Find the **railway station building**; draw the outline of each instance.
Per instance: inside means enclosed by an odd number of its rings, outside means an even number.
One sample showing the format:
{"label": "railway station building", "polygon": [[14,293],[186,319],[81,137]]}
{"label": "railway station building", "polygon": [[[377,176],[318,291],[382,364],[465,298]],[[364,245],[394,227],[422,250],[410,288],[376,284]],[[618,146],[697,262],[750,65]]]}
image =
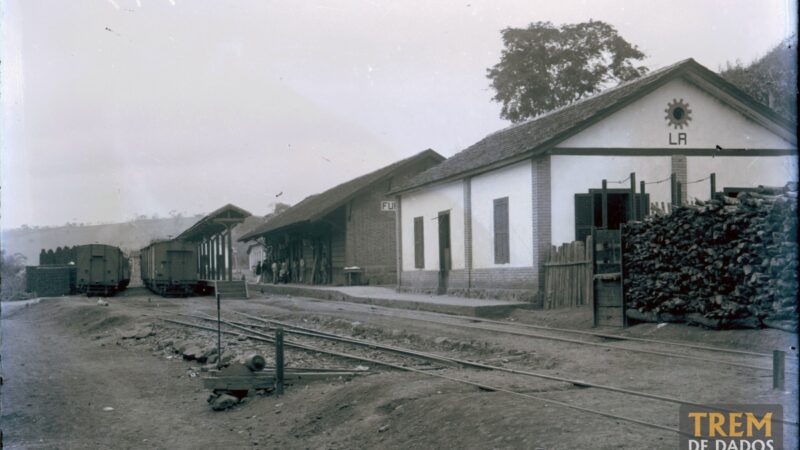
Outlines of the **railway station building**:
{"label": "railway station building", "polygon": [[[706,200],[711,196],[711,179],[715,184],[715,192],[765,186],[781,186],[797,179],[797,145],[795,125],[690,58],[530,120],[496,132],[394,189],[399,227],[397,235],[397,282],[400,290],[522,300],[540,304],[543,261],[552,246],[584,239],[594,227],[601,227],[605,210],[607,228],[612,229],[627,220],[643,218],[651,206]],[[604,179],[607,186],[605,196],[600,195]]]}
{"label": "railway station building", "polygon": [[274,262],[278,268],[285,263],[289,273],[285,282],[302,284],[355,285],[394,285],[396,278],[396,241],[395,202],[389,191],[444,160],[442,156],[429,149],[380,169],[341,184],[321,193],[312,195],[270,219],[239,239],[244,242],[255,241],[263,246],[267,274],[261,278],[272,279],[271,267]]}

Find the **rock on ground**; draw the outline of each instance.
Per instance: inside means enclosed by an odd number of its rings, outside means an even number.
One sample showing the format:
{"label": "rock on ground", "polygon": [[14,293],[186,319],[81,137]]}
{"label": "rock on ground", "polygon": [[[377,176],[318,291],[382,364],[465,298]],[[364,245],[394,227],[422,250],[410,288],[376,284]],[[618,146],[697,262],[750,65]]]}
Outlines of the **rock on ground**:
{"label": "rock on ground", "polygon": [[239,402],[237,398],[231,395],[226,394],[222,394],[210,400],[211,408],[216,411],[219,411],[231,408]]}

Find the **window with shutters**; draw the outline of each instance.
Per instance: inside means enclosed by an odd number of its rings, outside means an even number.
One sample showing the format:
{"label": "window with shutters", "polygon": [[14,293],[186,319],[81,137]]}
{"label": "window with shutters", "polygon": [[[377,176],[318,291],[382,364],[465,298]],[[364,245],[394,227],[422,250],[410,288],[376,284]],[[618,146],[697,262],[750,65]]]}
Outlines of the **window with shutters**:
{"label": "window with shutters", "polygon": [[506,264],[510,262],[509,237],[509,208],[508,197],[494,199],[494,250],[495,264]]}
{"label": "window with shutters", "polygon": [[424,226],[423,217],[416,217],[414,220],[414,242],[415,264],[415,268],[423,269],[425,267],[424,256]]}

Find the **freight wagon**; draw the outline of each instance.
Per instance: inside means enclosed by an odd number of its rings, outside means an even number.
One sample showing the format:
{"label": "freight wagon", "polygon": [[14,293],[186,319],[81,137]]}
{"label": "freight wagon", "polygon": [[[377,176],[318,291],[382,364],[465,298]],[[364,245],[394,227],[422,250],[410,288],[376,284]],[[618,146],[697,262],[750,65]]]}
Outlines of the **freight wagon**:
{"label": "freight wagon", "polygon": [[89,296],[96,295],[110,296],[126,288],[130,280],[130,265],[128,260],[118,247],[101,244],[90,244],[73,247],[76,271],[75,282],[77,291],[85,293]]}
{"label": "freight wagon", "polygon": [[194,246],[188,242],[177,240],[155,242],[140,250],[140,259],[141,277],[144,285],[152,291],[163,296],[188,296],[194,292],[198,284],[197,273],[197,263]]}

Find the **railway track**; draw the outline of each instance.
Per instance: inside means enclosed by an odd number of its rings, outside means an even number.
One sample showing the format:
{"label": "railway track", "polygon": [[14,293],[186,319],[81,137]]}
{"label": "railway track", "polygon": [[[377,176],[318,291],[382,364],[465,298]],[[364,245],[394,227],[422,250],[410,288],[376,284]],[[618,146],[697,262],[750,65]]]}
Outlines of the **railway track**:
{"label": "railway track", "polygon": [[[496,333],[564,343],[579,346],[590,346],[616,351],[644,354],[681,360],[695,361],[704,364],[712,364],[762,372],[772,372],[772,353],[764,351],[750,351],[720,347],[715,347],[689,343],[627,336],[583,330],[552,327],[456,315],[419,311],[414,311],[413,316],[397,310],[349,302],[348,306],[370,315],[424,322]],[[655,346],[656,348],[639,348],[562,336],[563,334],[581,336],[597,339],[630,342],[636,345]],[[793,362],[797,360],[797,353],[786,352],[786,359]],[[785,368],[790,373],[796,373],[797,364],[789,364]],[[658,347],[665,347],[683,352],[666,351]],[[737,360],[718,359],[722,357],[737,358]],[[325,300],[307,299],[311,301],[330,302]]]}
{"label": "railway track", "polygon": [[[645,392],[637,391],[524,370],[498,366],[372,342],[303,327],[286,322],[263,318],[237,311],[228,311],[250,320],[250,323],[232,320],[223,320],[222,324],[237,331],[225,330],[226,335],[243,335],[256,341],[270,343],[274,342],[271,336],[263,331],[271,331],[279,327],[286,333],[308,340],[326,340],[341,344],[370,349],[402,356],[411,360],[422,360],[428,363],[437,364],[443,368],[457,366],[462,370],[494,371],[566,383],[583,388],[589,388],[612,392],[616,394],[643,398],[651,401],[693,406],[724,411],[725,409],[697,402]],[[347,359],[360,361],[397,370],[416,373],[469,385],[485,390],[503,393],[596,415],[632,423],[647,427],[680,434],[677,428],[595,409],[588,408],[498,386],[472,381],[461,377],[448,375],[428,370],[422,370],[406,365],[365,356],[327,349],[290,339],[285,345],[306,351]],[[162,319],[170,323],[216,332],[217,329],[196,324],[167,319]],[[187,318],[209,322],[216,322],[215,318],[205,315],[181,314]],[[797,427],[798,423],[790,420],[780,420],[787,425]]]}
{"label": "railway track", "polygon": [[[368,363],[401,371],[419,374],[428,377],[442,379],[457,383],[468,385],[484,391],[497,392],[529,400],[540,402],[544,405],[552,405],[612,419],[628,422],[650,428],[677,434],[683,434],[679,429],[634,418],[611,413],[591,408],[587,408],[556,400],[546,398],[528,393],[515,391],[498,386],[473,381],[463,378],[437,373],[430,371],[388,362],[373,358],[330,350],[308,345],[291,340],[284,340],[284,346],[331,356]],[[243,332],[222,331],[228,335],[243,335],[252,340],[267,343],[275,343],[271,336],[241,327],[233,326]],[[217,332],[215,328],[174,320],[162,318],[165,322],[212,332]],[[222,323],[231,326],[226,320]]]}
{"label": "railway track", "polygon": [[[359,305],[358,309],[373,315],[412,320],[491,332],[566,343],[591,346],[635,353],[639,353],[729,366],[760,371],[772,371],[771,360],[773,353],[766,351],[750,351],[720,347],[716,347],[672,341],[644,338],[565,328],[552,327],[464,316],[419,311],[415,311],[413,316],[384,308],[371,306],[360,308],[361,304],[352,303],[349,305]],[[676,348],[684,353],[677,353],[669,351],[621,346],[603,342],[597,342],[555,335],[551,333],[568,334],[610,340]],[[756,359],[753,363],[741,362],[712,358],[707,355],[712,354],[718,357],[723,353],[743,358]],[[786,358],[797,361],[797,353],[795,348],[793,352],[786,352]],[[686,349],[697,352],[695,355],[685,353]],[[537,332],[526,331],[535,329]]]}

